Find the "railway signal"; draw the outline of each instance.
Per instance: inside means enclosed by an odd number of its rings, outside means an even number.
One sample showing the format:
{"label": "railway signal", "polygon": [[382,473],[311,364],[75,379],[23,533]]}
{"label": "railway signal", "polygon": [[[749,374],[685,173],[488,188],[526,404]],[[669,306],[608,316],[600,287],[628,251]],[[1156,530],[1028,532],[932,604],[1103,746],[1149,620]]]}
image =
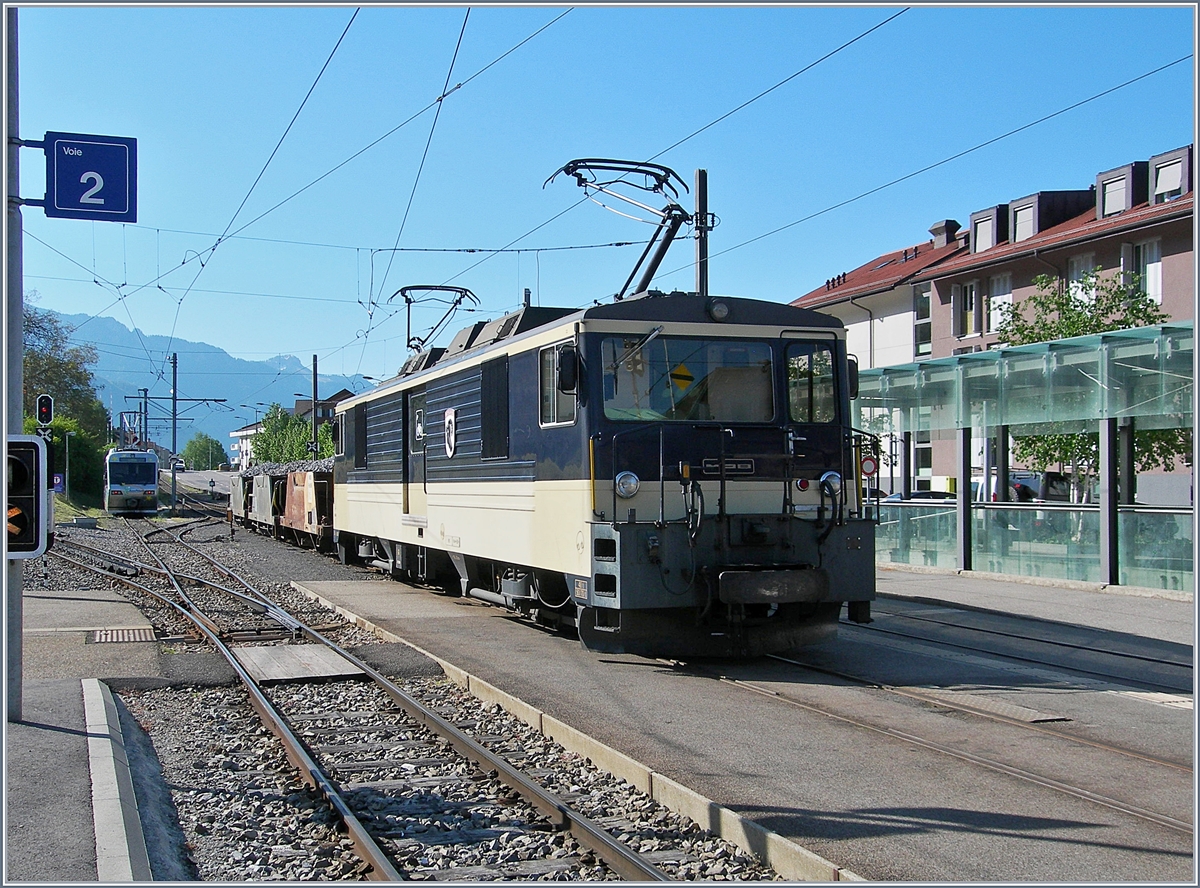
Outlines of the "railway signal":
{"label": "railway signal", "polygon": [[7,558],[12,559],[29,559],[41,556],[47,550],[47,465],[45,444],[40,437],[23,436],[9,436],[7,444]]}
{"label": "railway signal", "polygon": [[52,423],[54,416],[54,404],[52,396],[48,394],[40,394],[36,400],[36,417],[39,425],[46,426]]}

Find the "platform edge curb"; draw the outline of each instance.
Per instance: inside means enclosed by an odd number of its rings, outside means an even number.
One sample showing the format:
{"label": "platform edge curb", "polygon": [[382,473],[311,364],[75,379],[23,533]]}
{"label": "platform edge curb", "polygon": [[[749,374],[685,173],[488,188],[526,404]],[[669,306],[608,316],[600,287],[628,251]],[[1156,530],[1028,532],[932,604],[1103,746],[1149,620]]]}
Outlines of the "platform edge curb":
{"label": "platform edge curb", "polygon": [[101,882],[153,881],[152,874],[115,700],[108,686],[96,679],[81,679],[92,793],[92,807],[96,845],[97,880]]}

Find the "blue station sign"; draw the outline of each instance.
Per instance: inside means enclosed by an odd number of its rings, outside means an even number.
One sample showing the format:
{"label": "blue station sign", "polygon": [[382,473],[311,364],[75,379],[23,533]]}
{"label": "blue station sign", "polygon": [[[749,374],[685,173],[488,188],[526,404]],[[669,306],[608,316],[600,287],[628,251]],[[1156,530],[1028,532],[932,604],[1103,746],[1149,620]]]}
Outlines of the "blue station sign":
{"label": "blue station sign", "polygon": [[125,222],[136,222],[136,139],[110,136],[47,132],[43,144],[47,163],[45,215],[53,217]]}

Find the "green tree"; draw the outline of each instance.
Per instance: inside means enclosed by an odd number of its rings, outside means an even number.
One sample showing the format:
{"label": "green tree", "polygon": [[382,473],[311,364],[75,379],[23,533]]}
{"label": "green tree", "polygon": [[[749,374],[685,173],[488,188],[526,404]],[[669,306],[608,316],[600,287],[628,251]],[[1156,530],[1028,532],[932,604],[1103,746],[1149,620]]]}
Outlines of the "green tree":
{"label": "green tree", "polygon": [[[1099,267],[1074,283],[1045,274],[1034,278],[1035,293],[1004,309],[998,334],[1001,341],[1014,346],[1165,323],[1170,317],[1145,292],[1137,275],[1123,274],[1102,278]],[[1099,466],[1099,433],[1014,435],[1013,456],[1040,472],[1055,464],[1071,470],[1073,501],[1083,501]],[[1192,429],[1134,430],[1134,462],[1138,471],[1160,468],[1171,472],[1179,455],[1190,465]]]}
{"label": "green tree", "polygon": [[[287,413],[278,403],[271,405],[263,418],[261,431],[254,436],[252,445],[255,463],[284,463],[315,458],[307,449],[311,438],[311,424],[304,419]],[[334,455],[334,446],[331,423],[326,423],[318,428],[318,459]]]}
{"label": "green tree", "polygon": [[[69,479],[71,499],[98,504],[102,498],[104,459],[107,449],[105,439],[97,438],[82,427],[80,423],[72,417],[58,415],[50,425],[52,433],[52,462],[50,473],[65,473],[68,448],[70,461]],[[25,434],[35,434],[39,424],[33,415],[24,417],[23,428]],[[66,439],[68,433],[72,434],[68,445]]]}
{"label": "green tree", "polygon": [[197,432],[187,443],[182,453],[183,459],[190,470],[214,470],[221,464],[230,462],[229,458],[221,442],[203,432]]}
{"label": "green tree", "polygon": [[[89,367],[97,361],[97,353],[91,345],[70,345],[71,330],[52,312],[40,310],[25,303],[23,322],[23,409],[26,416],[34,415],[37,396],[44,393],[54,397],[56,415],[70,418],[76,422],[80,431],[85,432],[98,442],[106,441],[108,432],[108,415],[94,388],[93,375]],[[36,291],[26,295],[27,300],[37,299]]]}

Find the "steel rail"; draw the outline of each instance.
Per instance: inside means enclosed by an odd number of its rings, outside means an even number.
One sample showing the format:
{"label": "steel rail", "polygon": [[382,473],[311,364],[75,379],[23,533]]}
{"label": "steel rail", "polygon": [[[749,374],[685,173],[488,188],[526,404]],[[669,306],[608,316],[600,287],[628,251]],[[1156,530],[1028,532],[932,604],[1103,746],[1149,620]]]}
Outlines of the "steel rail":
{"label": "steel rail", "polygon": [[869,679],[825,667],[816,666],[777,655],[767,655],[772,659],[822,674],[843,679],[861,686],[890,693],[947,708],[970,713],[984,718],[1070,742],[1187,773],[1194,773],[1191,766],[1133,750],[1082,737],[1075,736],[976,707],[939,696],[922,693],[918,690],[875,682]]}
{"label": "steel rail", "polygon": [[[1069,666],[1030,656],[1020,656],[1016,654],[985,651],[976,646],[893,630],[842,621],[838,625],[871,633],[887,635],[973,652],[1060,670],[1080,675],[1117,682],[1148,691],[1176,693],[1186,693],[1192,690],[1191,683],[1185,688],[1176,686],[1074,666]],[[1190,668],[1177,663],[1159,660],[1146,660],[1152,663],[1181,670]],[[1073,646],[1054,642],[1041,642],[1036,639],[1024,639],[1042,644],[1069,648]],[[1083,646],[1081,650],[1091,650]]]}
{"label": "steel rail", "polygon": [[72,559],[50,550],[52,554],[79,567],[111,577],[153,596],[174,608],[183,616],[192,621],[208,640],[225,658],[246,687],[251,704],[266,725],[282,743],[285,754],[305,782],[321,792],[342,821],[359,857],[371,867],[368,877],[377,881],[403,881],[403,877],[342,797],[337,785],[312,757],[299,737],[291,730],[282,714],[278,712],[232,652],[209,627],[212,623],[207,617],[186,608],[155,591],[130,579]]}
{"label": "steel rail", "polygon": [[[731,678],[701,667],[676,661],[667,661],[696,673],[706,673],[722,683],[729,684],[856,728],[914,745],[1077,798],[1190,835],[1194,834],[1193,824],[1130,804],[1014,766],[956,748],[904,731],[874,724],[796,699],[773,689],[761,687],[749,681]],[[806,664],[784,660],[804,668],[810,668]],[[938,704],[949,705],[938,699]]]}
{"label": "steel rail", "polygon": [[[1157,665],[1177,668],[1191,671],[1193,665],[1130,652],[1126,652],[1061,641],[1054,641],[1041,638],[1034,638],[1017,633],[974,626],[965,626],[947,619],[938,619],[928,616],[916,616],[896,611],[876,610],[877,615],[885,615],[898,620],[932,624],[968,632],[974,632],[1070,650],[1078,650]],[[873,630],[890,632],[897,635],[896,630]],[[940,643],[953,643],[936,640]]]}
{"label": "steel rail", "polygon": [[[372,667],[313,628],[299,622],[298,630],[312,641],[325,646],[362,671],[412,717],[449,742],[462,755],[482,770],[494,770],[515,790],[559,827],[568,830],[582,844],[591,849],[624,879],[638,881],[671,881],[670,877],[630,849],[589,818],[572,809],[555,795],[542,787],[501,756],[490,751],[406,692]],[[187,549],[211,563],[219,571],[241,583],[256,596],[267,602],[268,598],[237,573],[217,563],[211,556],[170,534]]]}
{"label": "steel rail", "polygon": [[[299,632],[311,640],[328,648],[362,671],[411,717],[448,742],[463,756],[485,772],[492,770],[558,827],[569,831],[580,843],[594,852],[623,879],[634,881],[673,881],[667,874],[631,849],[590,818],[574,810],[556,795],[543,787],[501,756],[482,745],[419,701],[372,667],[319,632],[292,617]],[[218,567],[223,573],[238,580],[260,600],[269,605],[268,614],[274,609],[286,614],[241,576],[223,566]],[[216,567],[218,563],[210,556],[169,534],[178,542]],[[249,682],[253,681],[238,664],[234,668]],[[312,762],[312,767],[334,786],[332,781]],[[156,593],[151,593],[173,605],[179,607]]]}

